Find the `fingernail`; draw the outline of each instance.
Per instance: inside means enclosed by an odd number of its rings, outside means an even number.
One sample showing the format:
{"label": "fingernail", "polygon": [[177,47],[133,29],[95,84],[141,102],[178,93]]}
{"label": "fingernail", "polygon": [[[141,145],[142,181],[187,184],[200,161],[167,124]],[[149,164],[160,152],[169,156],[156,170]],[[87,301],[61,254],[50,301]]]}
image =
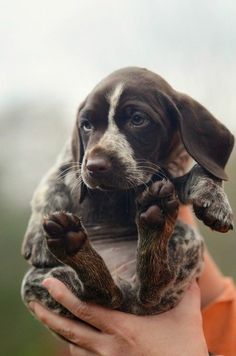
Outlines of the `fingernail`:
{"label": "fingernail", "polygon": [[33,312],[34,312],[35,306],[35,302],[30,302],[28,305],[29,309]]}

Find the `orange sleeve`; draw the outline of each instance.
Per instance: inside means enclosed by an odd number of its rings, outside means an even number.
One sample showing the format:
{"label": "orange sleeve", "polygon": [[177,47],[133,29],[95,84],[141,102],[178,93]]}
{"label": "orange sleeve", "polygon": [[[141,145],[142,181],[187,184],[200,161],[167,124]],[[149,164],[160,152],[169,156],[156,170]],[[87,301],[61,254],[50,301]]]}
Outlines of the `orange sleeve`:
{"label": "orange sleeve", "polygon": [[231,278],[224,278],[224,282],[225,286],[224,289],[217,299],[202,310],[203,322],[203,327],[209,351],[217,355],[232,356],[236,356],[236,288]]}
{"label": "orange sleeve", "polygon": [[[212,282],[213,283],[220,278],[223,285],[222,291],[219,296],[202,310],[203,322],[203,327],[206,340],[208,346],[208,350],[216,355],[231,356],[236,356],[236,288],[232,279],[221,276],[217,275]],[[181,206],[179,212],[179,217],[181,220],[195,228],[197,227],[195,218],[191,211],[192,209],[187,206]],[[208,275],[206,276],[209,280],[209,273],[212,274],[212,272],[215,268],[211,261],[210,263],[208,258]],[[209,281],[209,288],[211,288]]]}

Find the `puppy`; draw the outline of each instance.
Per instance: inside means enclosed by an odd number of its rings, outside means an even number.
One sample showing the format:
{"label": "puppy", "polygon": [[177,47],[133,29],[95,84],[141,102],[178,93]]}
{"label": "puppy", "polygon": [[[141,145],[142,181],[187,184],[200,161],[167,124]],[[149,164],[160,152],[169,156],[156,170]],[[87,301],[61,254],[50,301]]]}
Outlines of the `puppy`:
{"label": "puppy", "polygon": [[[26,304],[35,299],[59,313],[74,318],[71,314],[51,298],[41,284],[44,278],[53,276],[61,280],[81,299],[139,315],[160,313],[174,307],[179,301],[190,282],[201,273],[203,262],[203,242],[197,233],[177,219],[179,202],[192,205],[197,217],[213,229],[224,233],[233,227],[232,212],[226,195],[222,187],[222,181],[227,179],[224,169],[233,147],[234,139],[230,132],[201,105],[188,96],[177,92],[160,76],[145,69],[132,67],[119,70],[113,73],[99,83],[80,106],[71,142],[67,144],[57,162],[36,190],[32,203],[32,212],[22,249],[24,257],[32,264],[22,283],[22,297]],[[197,163],[190,167],[193,158]]]}

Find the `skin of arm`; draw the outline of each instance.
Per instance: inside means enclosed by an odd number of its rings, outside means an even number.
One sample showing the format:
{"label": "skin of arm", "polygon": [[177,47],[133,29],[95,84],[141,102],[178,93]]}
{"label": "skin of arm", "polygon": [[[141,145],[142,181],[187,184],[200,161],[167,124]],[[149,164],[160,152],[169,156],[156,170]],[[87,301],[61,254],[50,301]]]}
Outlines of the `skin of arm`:
{"label": "skin of arm", "polygon": [[[107,309],[103,307],[83,302],[78,299],[59,281],[53,278],[44,280],[43,284],[48,290],[52,297],[78,317],[82,321],[74,321],[58,316],[44,308],[38,303],[34,302],[30,304],[31,309],[38,319],[48,327],[68,340],[71,356],[107,355],[113,356],[124,354],[128,355],[183,356],[203,356],[208,355],[207,347],[203,332],[202,325],[201,307],[205,307],[219,295],[224,287],[222,275],[206,250],[205,257],[205,265],[203,273],[199,280],[199,287],[195,281],[187,291],[183,299],[175,308],[162,314],[151,316],[137,316],[117,311]],[[179,218],[193,227],[197,229],[194,217],[189,207],[181,207]],[[209,289],[209,280],[212,287]]]}

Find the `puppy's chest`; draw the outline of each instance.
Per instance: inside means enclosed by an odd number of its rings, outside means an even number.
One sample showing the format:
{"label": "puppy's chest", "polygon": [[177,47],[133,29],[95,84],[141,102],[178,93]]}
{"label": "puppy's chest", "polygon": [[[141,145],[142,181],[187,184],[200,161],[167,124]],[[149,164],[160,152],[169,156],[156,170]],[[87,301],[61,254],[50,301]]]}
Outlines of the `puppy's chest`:
{"label": "puppy's chest", "polygon": [[135,198],[132,192],[106,192],[90,190],[83,202],[79,207],[78,212],[80,218],[86,229],[91,232],[89,236],[91,240],[96,240],[102,238],[109,238],[121,237],[124,235],[137,234],[135,222],[136,207],[135,206]]}
{"label": "puppy's chest", "polygon": [[134,195],[133,197],[131,193],[124,192],[112,193],[97,191],[91,191],[86,196],[81,206],[80,205],[79,215],[88,233],[89,238],[94,247],[104,260],[107,266],[114,277],[117,275],[128,280],[132,278],[135,272],[136,260],[137,234],[137,230],[135,222],[135,216],[136,212]]}

